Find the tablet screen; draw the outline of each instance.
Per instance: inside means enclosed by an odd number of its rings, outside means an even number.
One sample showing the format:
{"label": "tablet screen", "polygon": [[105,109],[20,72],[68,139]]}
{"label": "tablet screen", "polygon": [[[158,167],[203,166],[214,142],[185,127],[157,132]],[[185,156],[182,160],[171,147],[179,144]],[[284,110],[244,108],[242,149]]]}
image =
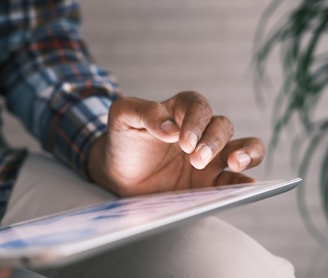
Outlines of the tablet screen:
{"label": "tablet screen", "polygon": [[244,192],[250,190],[254,187],[259,185],[249,185],[244,187],[223,189],[217,188],[208,190],[181,192],[166,194],[150,195],[145,197],[121,199],[113,202],[82,210],[52,217],[45,219],[16,226],[9,227],[6,229],[0,230],[1,234],[0,241],[0,248],[13,249],[30,246],[33,247],[45,245],[56,245],[68,242],[76,241],[104,233],[117,233],[141,225],[150,221],[173,215],[175,213],[187,210],[199,205],[221,200],[230,195]]}
{"label": "tablet screen", "polygon": [[217,187],[194,190],[156,194],[130,198],[120,199],[92,207],[61,214],[0,229],[0,259],[21,254],[21,249],[25,252],[37,253],[41,250],[58,250],[62,247],[61,252],[68,254],[111,243],[155,229],[168,224],[220,208],[248,201],[255,201],[254,197],[261,199],[273,194],[274,190],[288,190],[287,184],[295,186],[296,180],[292,182],[283,182],[271,181],[225,187]]}

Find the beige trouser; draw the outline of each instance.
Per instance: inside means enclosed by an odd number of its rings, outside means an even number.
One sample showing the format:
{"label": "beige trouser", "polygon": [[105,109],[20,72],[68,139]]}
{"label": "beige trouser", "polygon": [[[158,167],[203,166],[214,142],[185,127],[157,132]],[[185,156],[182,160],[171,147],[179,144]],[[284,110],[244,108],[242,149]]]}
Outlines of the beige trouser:
{"label": "beige trouser", "polygon": [[[93,277],[100,278],[104,277],[125,278],[129,277],[152,278],[186,277],[199,278],[224,277],[271,278],[294,277],[294,270],[292,265],[284,259],[274,256],[255,241],[242,232],[213,216],[201,219],[131,243],[109,252],[59,269],[42,270],[41,272],[48,277],[73,278]],[[2,222],[5,225],[24,220],[114,199],[114,196],[92,184],[83,180],[70,170],[51,158],[41,155],[33,154],[28,157],[21,171],[11,198],[7,212]]]}

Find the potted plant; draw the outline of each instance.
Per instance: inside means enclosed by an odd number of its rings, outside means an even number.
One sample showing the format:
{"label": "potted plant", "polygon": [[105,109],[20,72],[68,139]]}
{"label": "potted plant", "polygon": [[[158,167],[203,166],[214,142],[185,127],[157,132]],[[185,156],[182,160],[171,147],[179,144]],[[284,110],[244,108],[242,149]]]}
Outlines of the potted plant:
{"label": "potted plant", "polygon": [[[279,92],[275,97],[273,112],[274,127],[269,148],[269,154],[276,147],[282,132],[295,120],[300,123],[301,131],[294,139],[294,152],[299,150],[300,145],[307,145],[298,165],[299,175],[304,178],[306,185],[306,177],[315,153],[322,152],[321,168],[319,172],[320,190],[323,207],[328,220],[328,145],[326,144],[328,137],[328,108],[327,114],[319,119],[315,118],[315,112],[328,89],[328,45],[327,41],[328,35],[328,0],[301,0],[291,6],[291,1],[272,0],[262,15],[255,37],[255,53],[254,58],[256,69],[256,90],[261,89],[266,78],[269,58],[278,47],[281,59],[282,80]],[[328,246],[328,238],[313,225],[304,201],[304,191],[302,186],[298,193],[299,208],[307,226],[324,245]],[[287,14],[281,13],[282,5],[288,5]]]}

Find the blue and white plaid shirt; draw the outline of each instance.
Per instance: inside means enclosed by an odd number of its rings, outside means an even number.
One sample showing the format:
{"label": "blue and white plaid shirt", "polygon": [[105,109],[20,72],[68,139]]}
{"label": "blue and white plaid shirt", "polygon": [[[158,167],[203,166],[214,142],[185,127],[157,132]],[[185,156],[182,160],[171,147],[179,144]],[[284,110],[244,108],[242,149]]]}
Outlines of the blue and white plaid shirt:
{"label": "blue and white plaid shirt", "polygon": [[[0,8],[0,93],[4,97],[8,110],[20,119],[24,125],[40,142],[45,150],[49,151],[62,161],[87,178],[86,163],[87,154],[93,141],[107,130],[107,115],[112,102],[118,95],[118,85],[116,79],[110,74],[99,68],[92,59],[85,44],[81,38],[80,27],[79,4],[73,0],[1,0]],[[12,149],[3,143],[0,147],[0,220],[3,215],[19,169],[26,155],[26,149]]]}

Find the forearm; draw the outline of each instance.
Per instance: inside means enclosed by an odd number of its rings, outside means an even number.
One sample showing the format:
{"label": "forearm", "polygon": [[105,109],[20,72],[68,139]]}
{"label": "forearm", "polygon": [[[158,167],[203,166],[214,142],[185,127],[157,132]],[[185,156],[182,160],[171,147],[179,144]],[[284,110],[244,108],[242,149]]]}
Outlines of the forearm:
{"label": "forearm", "polygon": [[[37,23],[33,26],[32,19],[29,26],[33,28],[17,23],[17,27],[10,38],[7,38],[9,45],[7,59],[2,63],[1,72],[1,78],[4,82],[4,92],[9,110],[19,117],[25,126],[41,143],[43,147],[51,152],[84,175],[86,171],[86,157],[94,140],[107,130],[107,114],[112,102],[117,96],[118,88],[115,78],[95,65],[89,54],[86,46],[80,36],[78,4],[70,3],[61,0],[50,6],[46,0],[38,7],[32,6],[38,4],[31,4],[30,11],[37,12]],[[19,44],[14,38],[20,38]]]}

